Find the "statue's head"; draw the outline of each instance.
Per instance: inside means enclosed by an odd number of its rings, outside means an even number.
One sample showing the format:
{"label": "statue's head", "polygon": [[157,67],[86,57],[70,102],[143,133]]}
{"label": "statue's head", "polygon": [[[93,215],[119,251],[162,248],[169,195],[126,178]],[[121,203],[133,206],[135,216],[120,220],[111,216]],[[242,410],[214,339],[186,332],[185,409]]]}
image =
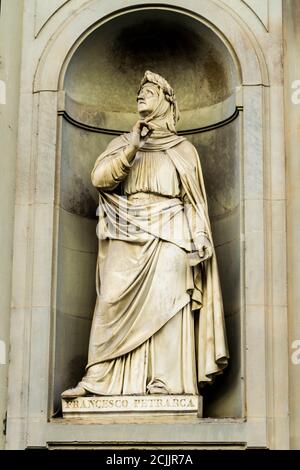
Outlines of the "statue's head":
{"label": "statue's head", "polygon": [[146,71],[139,88],[137,96],[138,110],[141,117],[149,122],[156,123],[160,127],[166,128],[172,132],[176,132],[176,124],[179,118],[179,112],[175,95],[173,90],[167,81],[159,75],[148,71]]}

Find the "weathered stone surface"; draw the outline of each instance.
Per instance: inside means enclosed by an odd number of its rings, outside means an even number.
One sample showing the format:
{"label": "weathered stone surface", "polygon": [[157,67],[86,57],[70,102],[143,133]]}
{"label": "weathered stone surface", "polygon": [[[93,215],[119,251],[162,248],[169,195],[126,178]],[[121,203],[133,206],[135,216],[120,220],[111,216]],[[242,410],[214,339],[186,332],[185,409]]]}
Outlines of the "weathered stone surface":
{"label": "weathered stone surface", "polygon": [[35,29],[35,33],[37,36],[39,32],[52,15],[60,8],[70,0],[53,0],[45,2],[45,0],[35,0],[36,4],[35,9],[36,7]]}
{"label": "weathered stone surface", "polygon": [[245,4],[247,4],[253,11],[261,21],[268,30],[269,24],[269,0],[263,0],[265,1],[257,0],[243,0]]}

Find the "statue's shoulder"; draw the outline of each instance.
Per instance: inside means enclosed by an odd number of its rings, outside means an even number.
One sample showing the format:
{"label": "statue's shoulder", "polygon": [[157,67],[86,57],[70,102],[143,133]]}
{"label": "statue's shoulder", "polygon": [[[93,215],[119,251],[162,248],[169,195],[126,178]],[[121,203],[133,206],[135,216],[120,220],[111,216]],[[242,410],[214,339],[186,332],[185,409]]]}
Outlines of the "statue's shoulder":
{"label": "statue's shoulder", "polygon": [[175,146],[179,150],[190,152],[197,152],[197,151],[195,147],[190,141],[185,138]]}
{"label": "statue's shoulder", "polygon": [[122,134],[114,138],[109,142],[107,146],[107,150],[109,150],[127,145],[126,144],[128,134]]}
{"label": "statue's shoulder", "polygon": [[192,163],[194,163],[199,157],[198,158],[198,153],[196,148],[189,140],[185,139],[180,142],[174,147],[186,160]]}

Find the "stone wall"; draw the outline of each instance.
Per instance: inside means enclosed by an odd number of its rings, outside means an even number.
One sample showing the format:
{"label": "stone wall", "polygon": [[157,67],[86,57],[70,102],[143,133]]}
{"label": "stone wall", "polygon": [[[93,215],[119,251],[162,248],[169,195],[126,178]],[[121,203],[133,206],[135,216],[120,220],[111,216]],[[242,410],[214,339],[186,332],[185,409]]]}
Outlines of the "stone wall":
{"label": "stone wall", "polygon": [[290,397],[290,422],[291,448],[300,450],[300,409],[299,404],[300,382],[300,364],[298,351],[300,347],[300,292],[299,288],[300,276],[300,254],[299,250],[300,230],[300,154],[299,150],[300,138],[300,60],[299,52],[300,36],[300,2],[296,0],[284,0],[284,57],[285,79],[285,131],[287,199],[287,223],[288,287],[289,335],[290,353],[291,357],[289,371]]}
{"label": "stone wall", "polygon": [[0,301],[0,450],[4,445],[5,436],[7,387],[9,352],[9,333],[11,298],[11,285],[14,226],[13,228],[14,214],[15,176],[17,145],[18,117],[20,69],[23,0],[2,0],[0,16],[0,152],[1,158],[0,185]]}

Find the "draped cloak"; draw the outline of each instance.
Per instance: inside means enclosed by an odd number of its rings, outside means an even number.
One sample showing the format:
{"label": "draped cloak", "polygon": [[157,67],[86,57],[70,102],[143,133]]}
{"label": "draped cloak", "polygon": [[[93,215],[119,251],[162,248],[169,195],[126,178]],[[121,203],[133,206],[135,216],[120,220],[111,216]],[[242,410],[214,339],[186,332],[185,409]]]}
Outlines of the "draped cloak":
{"label": "draped cloak", "polygon": [[[202,262],[196,251],[200,248],[197,230],[187,226],[182,201],[178,198],[151,201],[143,200],[133,203],[122,194],[118,194],[118,181],[116,187],[109,190],[99,189],[99,222],[98,227],[99,247],[108,240],[120,240],[137,243],[141,242],[145,243],[141,259],[143,264],[136,267],[136,276],[129,290],[114,286],[118,294],[106,301],[105,308],[101,296],[101,264],[103,260],[98,256],[96,280],[97,288],[97,300],[91,333],[87,371],[95,365],[118,358],[134,350],[147,341],[184,307],[189,303],[195,319],[195,340],[197,380],[200,385],[210,382],[226,367],[229,358],[226,336],[223,307],[215,250],[211,257]],[[207,201],[199,157],[195,147],[182,137],[173,134],[154,138],[150,136],[142,151],[162,151],[166,153],[175,167],[185,194],[185,204],[189,204],[194,214],[202,223],[201,232],[205,233],[213,248],[212,234],[208,214]],[[160,239],[169,242],[185,251],[191,279],[187,273],[186,292],[176,298],[176,292],[172,298],[172,304],[160,309],[159,316],[149,312],[145,306],[151,299],[151,276],[155,276],[155,264],[160,256],[158,245]],[[120,153],[130,143],[130,134],[124,134],[111,142],[104,153],[97,159],[92,175],[102,161]],[[169,226],[182,228],[175,236]]]}

